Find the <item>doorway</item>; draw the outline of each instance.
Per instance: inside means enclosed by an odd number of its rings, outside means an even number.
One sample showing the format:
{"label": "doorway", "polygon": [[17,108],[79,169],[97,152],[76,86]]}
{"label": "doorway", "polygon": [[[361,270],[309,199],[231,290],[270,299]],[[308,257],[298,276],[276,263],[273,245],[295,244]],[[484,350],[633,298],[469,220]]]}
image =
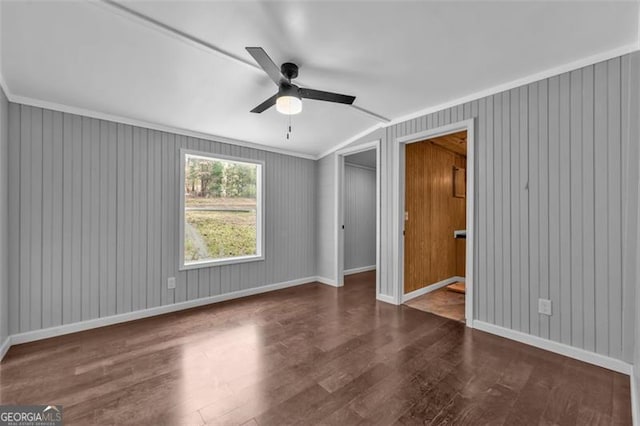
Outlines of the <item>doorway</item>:
{"label": "doorway", "polygon": [[371,275],[375,275],[376,298],[380,292],[380,281],[378,271],[380,252],[379,248],[380,212],[380,166],[379,141],[377,141],[341,150],[336,153],[336,180],[337,184],[336,215],[336,283],[339,288],[347,283],[364,281],[371,282]]}
{"label": "doorway", "polygon": [[465,281],[466,193],[467,131],[461,131],[406,145],[405,151],[405,187],[404,292],[407,305],[458,321],[464,321],[465,310]]}
{"label": "doorway", "polygon": [[473,316],[473,266],[474,170],[473,119],[399,138],[399,174],[398,179],[399,199],[397,215],[399,230],[398,288],[401,303],[464,322],[471,327]]}

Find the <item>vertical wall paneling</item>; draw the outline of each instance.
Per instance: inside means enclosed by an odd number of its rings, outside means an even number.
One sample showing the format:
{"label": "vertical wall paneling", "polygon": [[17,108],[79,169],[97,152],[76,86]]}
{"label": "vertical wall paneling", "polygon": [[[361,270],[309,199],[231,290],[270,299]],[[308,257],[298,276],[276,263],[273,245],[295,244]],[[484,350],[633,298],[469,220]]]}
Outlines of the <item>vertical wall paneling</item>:
{"label": "vertical wall paneling", "polygon": [[52,121],[52,161],[51,228],[51,285],[50,300],[51,322],[47,326],[58,326],[62,324],[63,312],[62,304],[63,296],[62,268],[63,264],[63,183],[63,173],[62,169],[63,161],[63,114],[59,112],[53,112],[51,117]]}
{"label": "vertical wall paneling", "polygon": [[132,178],[131,182],[132,190],[132,208],[131,212],[132,228],[131,240],[132,252],[132,282],[131,305],[131,310],[137,310],[141,309],[138,289],[133,289],[134,285],[141,286],[140,277],[140,258],[142,249],[142,245],[140,239],[140,228],[139,224],[140,218],[140,214],[141,194],[142,190],[141,183],[141,175],[143,172],[143,164],[140,151],[141,143],[140,128],[134,127],[132,134],[132,166]]}
{"label": "vertical wall paneling", "polygon": [[9,274],[8,270],[9,254],[9,229],[8,216],[10,208],[8,204],[9,174],[9,151],[8,147],[9,133],[9,103],[2,89],[0,87],[0,342],[4,343],[7,339],[9,335]]}
{"label": "vertical wall paneling", "polygon": [[116,132],[117,154],[116,162],[117,166],[116,207],[117,205],[116,218],[116,227],[117,231],[116,236],[116,290],[115,294],[116,298],[115,304],[117,314],[125,312],[124,307],[124,258],[125,230],[123,224],[120,220],[125,214],[125,193],[124,189],[125,183],[125,163],[124,158],[125,154],[124,125],[117,124]]}
{"label": "vertical wall paneling", "polygon": [[162,235],[163,226],[162,221],[163,198],[162,177],[163,170],[162,155],[163,144],[162,135],[159,131],[153,131],[154,135],[154,147],[155,155],[153,159],[154,167],[155,195],[154,196],[155,227],[154,231],[155,237],[155,245],[153,249],[155,259],[154,263],[155,269],[154,279],[152,285],[154,289],[154,306],[160,306],[166,303],[166,296],[167,288],[162,276]]}
{"label": "vertical wall paneling", "polygon": [[588,67],[582,70],[582,160],[582,181],[583,185],[582,200],[582,206],[578,206],[577,211],[572,211],[571,215],[580,215],[584,231],[582,237],[582,269],[586,272],[582,275],[583,301],[585,313],[591,313],[584,316],[584,348],[595,351],[595,275],[594,271],[595,259],[595,225],[594,218],[595,210],[594,197],[595,193],[594,172],[594,78],[594,67]]}
{"label": "vertical wall paneling", "polygon": [[[627,242],[633,221],[622,214],[632,210],[635,157],[629,161],[627,153],[638,147],[634,124],[639,114],[637,80],[640,53],[636,52],[524,86],[390,126],[385,129],[382,147],[382,202],[391,204],[396,190],[393,185],[394,146],[398,137],[474,117],[476,128],[476,242],[474,288],[475,318],[630,362],[633,350],[633,305],[630,299],[635,293],[631,270],[626,247],[634,248]],[[401,250],[388,243],[398,222],[383,208],[381,233],[385,250],[380,272],[385,294],[393,295],[392,277],[398,272],[394,259],[401,255]],[[549,298],[552,302],[551,317],[538,314],[538,298]],[[318,180],[325,180],[322,158]],[[322,216],[332,208],[319,204]],[[370,140],[366,135],[351,146]],[[318,245],[321,260],[323,246]]]}
{"label": "vertical wall paneling", "polygon": [[149,224],[148,205],[149,192],[148,175],[148,133],[146,129],[139,129],[139,160],[135,163],[139,165],[138,175],[139,181],[139,215],[137,224],[139,235],[139,251],[140,255],[137,282],[139,283],[138,292],[138,309],[143,309],[148,308],[147,293],[147,270],[149,245],[149,237],[148,228]]}
{"label": "vertical wall paneling", "polygon": [[29,310],[30,314],[30,328],[42,322],[42,286],[41,282],[42,278],[42,220],[41,216],[42,204],[42,168],[43,162],[42,151],[43,143],[42,110],[38,108],[33,108],[31,112],[31,153],[30,157],[31,161],[31,174],[30,178],[31,188],[27,195],[31,197],[30,206],[30,225],[31,238],[29,242],[30,248],[31,275],[29,284],[30,290],[29,298],[30,298]]}
{"label": "vertical wall paneling", "polygon": [[486,198],[485,209],[486,219],[486,265],[487,273],[486,282],[487,300],[486,304],[487,314],[487,321],[494,323],[496,315],[495,302],[496,304],[496,282],[495,267],[496,263],[495,252],[495,186],[494,181],[495,173],[494,162],[495,156],[494,152],[495,144],[494,119],[495,108],[493,96],[489,96],[486,101],[486,139],[485,143],[486,157],[486,179],[485,183],[486,191],[484,195]]}
{"label": "vertical wall paneling", "polygon": [[20,227],[19,240],[20,260],[19,264],[20,272],[19,278],[20,288],[20,331],[29,330],[30,286],[31,281],[30,256],[31,222],[30,224],[31,200],[30,192],[31,180],[31,147],[32,143],[31,132],[31,108],[22,106],[20,116],[23,120],[20,127],[20,178],[20,211],[26,213],[21,217],[19,225]]}
{"label": "vertical wall paneling", "polygon": [[71,299],[70,303],[71,315],[71,321],[77,322],[82,320],[82,265],[83,261],[82,250],[82,238],[83,224],[82,217],[83,173],[82,156],[83,152],[82,133],[82,117],[75,115],[71,117],[71,149],[69,154],[72,158],[71,193],[71,201],[70,212],[72,219],[70,224],[71,230],[71,253],[70,257],[71,265]]}
{"label": "vertical wall paneling", "polygon": [[[478,283],[478,302],[476,311],[479,319],[483,320],[487,320],[488,316],[487,311],[489,292],[487,286],[488,285],[486,260],[488,255],[487,250],[487,198],[485,192],[481,191],[478,201],[479,210],[477,219],[479,240],[479,247],[478,254],[479,258],[478,271],[479,278]],[[487,148],[478,149],[479,155],[478,186],[485,189],[487,178]],[[486,139],[486,123],[484,118],[486,117],[486,99],[482,99],[479,103],[479,111],[478,128],[476,132],[483,144]]]}
{"label": "vertical wall paneling", "polygon": [[[635,327],[635,311],[637,292],[636,287],[628,284],[635,282],[637,267],[637,260],[638,241],[636,237],[638,228],[638,192],[635,188],[640,189],[638,181],[638,143],[631,143],[632,139],[637,142],[638,138],[636,131],[640,127],[640,123],[636,120],[637,114],[638,97],[630,94],[636,90],[640,69],[636,68],[638,61],[630,56],[623,56],[621,60],[621,89],[626,87],[630,90],[621,90],[622,95],[621,102],[622,109],[621,120],[621,135],[622,145],[621,149],[622,165],[622,195],[623,213],[622,217],[623,241],[623,269],[622,273],[623,285],[622,310],[624,314],[622,319],[623,359],[633,359],[634,343],[624,336],[634,335]],[[632,111],[636,111],[636,116],[632,115]]]}
{"label": "vertical wall paneling", "polygon": [[510,255],[510,271],[509,280],[511,291],[510,307],[511,313],[511,328],[518,330],[522,330],[521,321],[521,316],[519,302],[521,299],[520,270],[521,259],[520,258],[520,237],[519,239],[521,217],[520,208],[521,186],[520,188],[519,174],[520,148],[518,143],[520,131],[520,92],[517,88],[510,91],[510,130],[509,139],[507,143],[510,151],[509,166],[510,173],[507,180],[510,188],[510,247],[509,251]]}
{"label": "vertical wall paneling", "polygon": [[[560,152],[560,82],[558,77],[549,78],[548,95],[548,206],[548,269],[548,285],[549,289],[548,296],[552,303],[552,310],[560,311],[560,227]],[[560,315],[552,315],[549,319],[549,338],[556,341],[560,341]]]}
{"label": "vertical wall paneling", "polygon": [[571,237],[571,142],[570,133],[571,129],[570,100],[570,74],[564,74],[559,77],[560,94],[559,99],[559,141],[560,185],[559,189],[560,203],[559,231],[560,235],[560,254],[559,263],[561,268],[560,283],[560,303],[556,306],[561,325],[560,332],[560,342],[571,345],[572,341],[572,286],[571,270],[572,266]]}
{"label": "vertical wall paneling", "polygon": [[123,269],[123,311],[128,312],[132,310],[133,265],[133,187],[132,183],[133,179],[133,144],[132,137],[133,130],[131,126],[125,125],[123,129],[124,142],[123,145],[123,155],[124,189],[123,200],[124,206],[123,210],[124,216],[118,219],[123,225],[124,230],[123,241],[124,250]]}
{"label": "vertical wall paneling", "polygon": [[89,190],[89,228],[90,226],[89,239],[90,260],[89,265],[89,285],[91,289],[89,303],[88,318],[95,318],[99,317],[100,307],[100,279],[99,275],[100,269],[100,215],[99,206],[101,194],[99,185],[100,183],[100,122],[96,119],[90,119],[90,131],[89,144],[91,148],[90,157],[88,161],[90,168],[90,177],[84,177],[90,181]]}
{"label": "vertical wall paneling", "polygon": [[[47,327],[50,327],[52,323],[51,312],[51,300],[53,283],[52,264],[52,255],[54,245],[52,240],[53,218],[51,214],[43,215],[41,223],[42,229],[42,256],[41,269],[42,267],[41,318],[42,324]],[[41,208],[43,212],[52,212],[53,180],[53,113],[50,111],[44,111],[42,117],[42,165],[41,169],[42,177],[42,204]]]}
{"label": "vertical wall paneling", "polygon": [[[594,127],[594,145],[595,165],[594,170],[595,212],[595,283],[606,282],[609,276],[608,269],[609,262],[608,257],[608,157],[608,110],[607,64],[603,62],[595,65],[595,85],[594,100],[595,106]],[[607,353],[609,340],[607,324],[608,320],[609,292],[607,286],[595,286],[595,351],[601,353]]]}
{"label": "vertical wall paneling", "polygon": [[519,96],[520,100],[520,121],[519,125],[520,129],[520,134],[518,140],[520,154],[519,161],[519,171],[520,204],[519,209],[521,217],[519,234],[520,238],[520,280],[521,292],[520,309],[521,331],[531,334],[530,307],[530,284],[529,231],[529,189],[530,189],[528,160],[529,138],[529,92],[528,87],[520,87],[520,92]]}
{"label": "vertical wall paneling", "polygon": [[[335,250],[334,237],[335,233],[334,222],[334,215],[335,195],[334,191],[335,179],[335,159],[333,154],[320,159],[318,162],[317,197],[318,196],[317,204],[323,208],[323,213],[318,215],[317,232],[318,237],[317,244],[318,248],[317,271],[318,276],[328,279],[334,279],[335,261],[333,254]],[[267,250],[270,256],[272,246],[270,236],[273,230],[271,221],[267,221],[267,227],[265,231]],[[269,216],[276,194],[267,194],[265,215]],[[267,179],[272,179],[274,171],[269,168],[266,171]],[[270,273],[271,266],[266,264],[267,274]]]}
{"label": "vertical wall paneling", "polygon": [[493,180],[490,185],[493,186],[494,206],[492,217],[493,223],[493,245],[494,269],[493,273],[494,279],[494,309],[495,313],[494,320],[496,324],[504,325],[504,297],[503,266],[504,258],[502,237],[504,224],[502,212],[503,201],[502,192],[502,173],[504,165],[502,159],[502,127],[503,125],[502,120],[503,116],[502,111],[502,94],[498,94],[494,96],[493,131],[494,136],[492,169],[493,171]]}
{"label": "vertical wall paneling", "polygon": [[[60,305],[62,312],[62,324],[71,322],[71,310],[70,306],[71,292],[71,226],[72,222],[71,211],[72,190],[71,186],[72,180],[72,147],[70,135],[71,127],[71,117],[67,114],[63,114],[62,138],[63,142],[62,153],[62,169],[63,173],[62,178],[62,216],[63,220],[62,225],[62,296]],[[14,117],[17,122],[21,122],[22,116]],[[19,210],[15,216],[11,216],[10,220],[19,216]],[[20,146],[16,149],[20,152]]]}
{"label": "vertical wall paneling", "polygon": [[[291,280],[315,276],[316,166],[313,161],[151,130],[27,106],[9,104],[9,241],[9,277],[14,284],[10,289],[9,333],[13,334],[92,319]],[[207,268],[185,272],[178,271],[179,156],[181,147],[188,146],[198,150],[245,158],[261,159],[265,162],[266,248],[264,261]],[[167,290],[167,277],[176,276],[177,289]]]}
{"label": "vertical wall paneling", "polygon": [[109,200],[108,191],[108,156],[107,123],[100,121],[98,129],[98,153],[99,163],[97,167],[98,173],[98,193],[103,195],[98,197],[98,245],[99,267],[98,276],[99,300],[98,307],[99,311],[98,316],[104,316],[108,310],[108,290],[109,286],[108,281],[108,225],[109,221],[108,210],[108,204]]}
{"label": "vertical wall paneling", "polygon": [[[8,198],[9,218],[9,225],[8,236],[10,248],[8,255],[8,264],[14,266],[9,268],[9,282],[14,284],[9,286],[8,292],[9,296],[9,305],[11,308],[9,314],[9,333],[20,329],[20,304],[21,288],[19,279],[20,275],[20,257],[21,253],[20,244],[20,236],[19,231],[21,226],[19,218],[21,205],[20,196],[20,191],[13,191],[9,190]],[[9,159],[8,164],[8,172],[9,188],[20,181],[20,143],[9,143],[8,150]],[[21,105],[11,103],[9,106],[9,141],[21,141]]]}
{"label": "vertical wall paneling", "polygon": [[118,209],[117,202],[118,198],[117,193],[118,184],[117,171],[118,150],[117,137],[117,127],[115,123],[106,123],[106,131],[105,140],[107,144],[107,148],[108,156],[106,166],[107,184],[107,199],[106,216],[107,222],[106,226],[107,232],[107,291],[106,312],[101,312],[102,316],[117,314],[117,278],[118,274],[117,269],[117,215]]}
{"label": "vertical wall paneling", "polygon": [[608,153],[607,162],[607,192],[609,209],[607,227],[608,266],[609,300],[608,313],[609,343],[609,355],[615,358],[620,358],[622,354],[622,281],[622,227],[621,175],[622,171],[621,148],[621,115],[620,58],[615,58],[607,61],[607,149]]}
{"label": "vertical wall paneling", "polygon": [[[540,287],[539,297],[543,299],[549,299],[549,205],[549,153],[548,130],[548,80],[542,80],[538,86],[539,92],[538,100],[539,134],[538,156],[539,164],[539,266],[539,289]],[[549,317],[545,315],[539,315],[540,331],[540,337],[549,338]]]}
{"label": "vertical wall paneling", "polygon": [[538,303],[540,288],[540,255],[539,242],[540,234],[539,191],[540,193],[539,178],[540,171],[539,164],[539,109],[538,105],[539,99],[538,83],[534,83],[529,86],[529,136],[528,141],[529,177],[529,201],[530,205],[529,216],[529,251],[530,277],[531,283],[530,288],[530,332],[535,335],[539,335],[539,325]]}
{"label": "vertical wall paneling", "polygon": [[[408,220],[404,221],[404,270],[403,277],[405,294],[458,275],[464,275],[464,266],[458,268],[458,263],[465,265],[464,250],[457,251],[461,241],[453,238],[453,231],[466,228],[466,199],[454,197],[453,190],[453,167],[466,169],[466,157],[443,147],[437,144],[438,137],[430,140],[408,144],[405,148],[405,210],[408,215]],[[374,211],[370,217],[371,226],[375,221]],[[375,176],[371,176],[371,186],[375,185]],[[375,257],[375,252],[371,251],[371,257]]]}
{"label": "vertical wall paneling", "polygon": [[91,211],[91,159],[92,149],[90,137],[90,118],[83,117],[81,121],[80,154],[80,186],[81,190],[80,197],[80,213],[81,221],[79,222],[80,230],[80,256],[79,260],[80,266],[80,295],[81,301],[80,314],[81,320],[86,320],[90,318],[90,309],[92,286],[90,273],[91,269]]}
{"label": "vertical wall paneling", "polygon": [[511,132],[510,111],[511,107],[510,100],[510,93],[505,91],[502,95],[502,158],[499,160],[503,166],[501,171],[502,189],[502,238],[501,245],[503,253],[502,272],[502,279],[503,321],[503,326],[510,328],[512,327],[512,295],[511,295],[513,283],[511,279],[511,216],[510,212],[511,182],[510,177],[511,167],[510,136]]}
{"label": "vertical wall paneling", "polygon": [[570,154],[571,186],[570,190],[571,208],[570,227],[571,225],[571,264],[572,330],[572,344],[581,348],[584,344],[584,323],[583,308],[584,278],[586,274],[583,268],[583,230],[582,217],[578,214],[582,206],[583,192],[582,133],[582,70],[577,70],[570,73]]}

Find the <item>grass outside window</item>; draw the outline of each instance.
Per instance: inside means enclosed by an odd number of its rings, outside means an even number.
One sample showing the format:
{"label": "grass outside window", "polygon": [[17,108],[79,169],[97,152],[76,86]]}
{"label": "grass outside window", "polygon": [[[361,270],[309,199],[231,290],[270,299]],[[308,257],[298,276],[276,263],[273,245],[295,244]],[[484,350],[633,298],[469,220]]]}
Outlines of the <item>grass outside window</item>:
{"label": "grass outside window", "polygon": [[231,263],[235,260],[242,261],[261,258],[261,216],[261,198],[262,164],[198,153],[183,152],[183,188],[181,236],[182,246],[182,268],[214,265],[218,263]]}

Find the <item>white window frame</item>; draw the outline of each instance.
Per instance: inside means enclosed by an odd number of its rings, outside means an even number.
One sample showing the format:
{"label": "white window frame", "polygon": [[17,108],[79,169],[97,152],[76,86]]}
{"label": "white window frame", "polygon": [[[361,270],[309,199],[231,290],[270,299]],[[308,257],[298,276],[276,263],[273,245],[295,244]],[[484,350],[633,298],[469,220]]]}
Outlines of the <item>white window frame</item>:
{"label": "white window frame", "polygon": [[[217,266],[265,260],[264,259],[264,182],[265,164],[263,161],[223,155],[209,152],[198,151],[186,149],[180,149],[180,187],[179,236],[179,270],[189,270]],[[185,175],[186,159],[187,155],[195,157],[199,157],[205,160],[218,160],[235,162],[258,166],[256,178],[256,255],[242,256],[199,261],[187,264],[185,262],[184,249],[185,207]]]}

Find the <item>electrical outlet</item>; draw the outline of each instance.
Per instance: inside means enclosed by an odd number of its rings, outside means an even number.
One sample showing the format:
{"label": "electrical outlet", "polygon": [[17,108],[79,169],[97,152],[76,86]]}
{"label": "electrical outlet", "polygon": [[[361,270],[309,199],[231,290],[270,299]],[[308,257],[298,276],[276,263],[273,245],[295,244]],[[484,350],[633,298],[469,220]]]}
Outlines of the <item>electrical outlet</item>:
{"label": "electrical outlet", "polygon": [[538,310],[540,314],[548,315],[551,316],[552,314],[552,305],[551,300],[545,299],[539,299],[539,305]]}
{"label": "electrical outlet", "polygon": [[174,289],[176,288],[176,284],[175,277],[169,277],[168,280],[168,289]]}

